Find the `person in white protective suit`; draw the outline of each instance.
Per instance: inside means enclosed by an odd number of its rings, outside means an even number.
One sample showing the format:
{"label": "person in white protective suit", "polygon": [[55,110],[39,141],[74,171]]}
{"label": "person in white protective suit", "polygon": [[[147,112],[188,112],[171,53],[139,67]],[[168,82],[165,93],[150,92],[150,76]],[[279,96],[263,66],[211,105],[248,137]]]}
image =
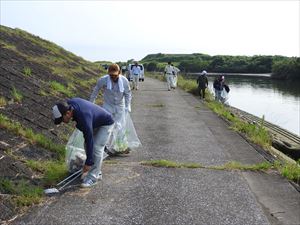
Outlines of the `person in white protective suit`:
{"label": "person in white protective suit", "polygon": [[175,72],[174,68],[171,64],[171,62],[168,62],[168,64],[165,68],[164,71],[165,77],[166,75],[167,87],[168,91],[172,90],[171,89],[171,88],[175,89],[174,84],[174,78]]}
{"label": "person in white protective suit", "polygon": [[[129,153],[129,149],[124,145],[120,146],[125,140],[125,126],[126,122],[125,119],[127,113],[131,112],[131,92],[129,82],[126,77],[120,74],[120,67],[116,64],[111,64],[108,69],[108,74],[98,79],[97,83],[92,92],[90,98],[90,102],[95,102],[100,90],[102,91],[104,100],[102,107],[112,114],[115,124],[114,130],[111,136],[105,149],[105,152],[109,155],[115,155],[121,153]],[[115,147],[117,143],[120,147]]]}
{"label": "person in white protective suit", "polygon": [[173,66],[174,71],[173,75],[174,73],[173,82],[173,88],[175,89],[177,86],[177,80],[178,76],[177,78],[179,72],[180,72],[179,68],[175,67],[172,63],[171,65]]}
{"label": "person in white protective suit", "polygon": [[132,71],[133,86],[132,90],[138,90],[139,79],[140,77],[141,72],[141,68],[139,67],[137,62],[135,62],[135,63],[132,67],[131,73]]}

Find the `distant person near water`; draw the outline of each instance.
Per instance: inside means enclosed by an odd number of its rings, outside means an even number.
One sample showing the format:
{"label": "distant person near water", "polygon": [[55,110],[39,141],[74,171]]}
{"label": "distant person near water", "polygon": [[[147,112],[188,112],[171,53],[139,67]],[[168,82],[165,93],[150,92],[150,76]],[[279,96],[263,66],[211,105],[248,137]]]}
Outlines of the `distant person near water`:
{"label": "distant person near water", "polygon": [[207,73],[204,69],[201,74],[198,76],[197,81],[198,87],[200,98],[205,99],[205,91],[208,86],[208,79],[206,75]]}
{"label": "distant person near water", "polygon": [[215,100],[219,102],[224,103],[226,102],[228,98],[228,94],[230,90],[229,86],[225,83],[225,77],[222,75],[220,75],[220,76],[216,78],[213,84],[213,87],[215,91]]}

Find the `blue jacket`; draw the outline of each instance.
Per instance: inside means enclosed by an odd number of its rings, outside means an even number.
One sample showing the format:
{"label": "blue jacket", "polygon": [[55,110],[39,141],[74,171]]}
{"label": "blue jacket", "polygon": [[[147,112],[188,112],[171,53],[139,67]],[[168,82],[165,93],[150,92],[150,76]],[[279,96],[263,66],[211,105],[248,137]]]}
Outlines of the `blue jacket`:
{"label": "blue jacket", "polygon": [[73,120],[76,121],[76,128],[83,132],[83,134],[85,141],[85,149],[87,157],[85,164],[90,166],[94,164],[93,159],[93,149],[94,145],[93,134],[94,129],[102,126],[111,125],[115,122],[114,121],[110,113],[105,110],[99,106],[92,103],[84,99],[78,98],[72,98],[66,102],[72,107],[73,111]]}

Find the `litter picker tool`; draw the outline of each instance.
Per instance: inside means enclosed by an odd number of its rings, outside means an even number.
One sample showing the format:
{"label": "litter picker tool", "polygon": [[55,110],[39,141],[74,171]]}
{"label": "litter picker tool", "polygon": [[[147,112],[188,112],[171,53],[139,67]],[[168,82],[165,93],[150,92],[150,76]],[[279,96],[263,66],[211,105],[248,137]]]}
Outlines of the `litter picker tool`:
{"label": "litter picker tool", "polygon": [[82,175],[82,169],[79,170],[67,177],[56,185],[56,188],[52,188],[46,189],[44,191],[45,194],[50,195],[58,193],[64,188],[75,180]]}

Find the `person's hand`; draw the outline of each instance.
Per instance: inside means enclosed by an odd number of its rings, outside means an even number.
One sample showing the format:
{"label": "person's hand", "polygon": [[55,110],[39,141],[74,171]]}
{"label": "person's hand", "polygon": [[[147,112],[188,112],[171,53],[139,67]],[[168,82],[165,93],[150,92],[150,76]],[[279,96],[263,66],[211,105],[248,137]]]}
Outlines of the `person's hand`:
{"label": "person's hand", "polygon": [[85,173],[87,173],[91,168],[91,166],[85,165],[84,166],[82,172]]}

